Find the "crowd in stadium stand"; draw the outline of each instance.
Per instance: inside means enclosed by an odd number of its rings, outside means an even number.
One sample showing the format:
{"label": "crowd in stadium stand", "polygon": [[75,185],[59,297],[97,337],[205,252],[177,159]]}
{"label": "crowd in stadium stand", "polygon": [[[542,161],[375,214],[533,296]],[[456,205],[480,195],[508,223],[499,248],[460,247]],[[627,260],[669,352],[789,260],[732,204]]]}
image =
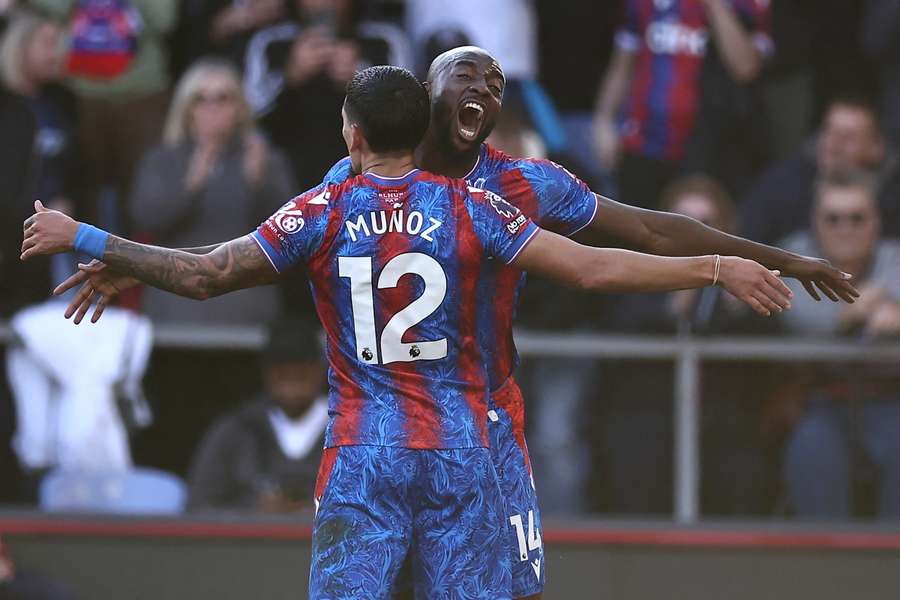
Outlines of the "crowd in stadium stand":
{"label": "crowd in stadium stand", "polygon": [[[430,60],[444,49],[471,42],[494,53],[508,77],[503,113],[489,142],[514,155],[552,157],[589,183],[594,190],[624,203],[685,214],[719,229],[826,259],[854,275],[863,295],[855,305],[815,303],[794,280],[794,307],[778,319],[757,317],[718,287],[666,294],[590,297],[535,278],[526,286],[518,321],[523,327],[630,334],[821,336],[867,342],[900,334],[900,93],[900,1],[808,2],[797,0],[573,0],[563,3],[534,0],[0,0],[0,319],[15,331],[2,356],[9,374],[0,388],[0,503],[43,504],[42,478],[58,467],[158,469],[183,477],[187,508],[308,511],[324,425],[322,368],[304,273],[297,271],[278,286],[253,289],[200,303],[148,289],[127,293],[85,337],[57,336],[67,298],[50,300],[50,291],[83,260],[72,254],[20,263],[18,248],[34,200],[116,232],[169,247],[201,247],[244,235],[292,196],[314,185],[346,151],[340,132],[344,85],[358,68],[374,64],[398,64],[424,77]],[[711,362],[702,366],[702,514],[771,515],[806,517],[900,516],[900,369],[888,364],[795,366]],[[528,405],[529,445],[545,514],[671,514],[674,368],[671,362],[529,357],[519,370]],[[264,351],[156,349],[150,358],[151,325],[268,325],[273,334]],[[106,347],[101,366],[78,368],[79,355]],[[91,43],[91,27],[104,30],[107,48]]]}

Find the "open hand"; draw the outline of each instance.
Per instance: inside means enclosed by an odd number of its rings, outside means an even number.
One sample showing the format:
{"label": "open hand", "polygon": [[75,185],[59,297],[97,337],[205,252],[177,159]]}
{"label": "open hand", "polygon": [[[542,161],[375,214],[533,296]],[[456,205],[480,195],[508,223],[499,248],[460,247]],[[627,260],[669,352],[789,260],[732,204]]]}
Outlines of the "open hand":
{"label": "open hand", "polygon": [[108,304],[123,291],[141,283],[137,279],[117,272],[101,261],[94,260],[87,264],[78,264],[79,270],[57,286],[53,291],[54,295],[60,295],[80,284],[82,285],[67,307],[65,313],[65,318],[70,318],[75,314],[74,323],[79,325],[96,299],[96,305],[90,321],[94,324],[99,320]]}
{"label": "open hand", "polygon": [[790,300],[794,295],[779,277],[780,271],[772,271],[753,261],[737,257],[721,257],[721,265],[718,283],[730,293],[754,309],[757,313],[767,316],[790,308]]}
{"label": "open hand", "polygon": [[791,277],[800,281],[808,293],[817,301],[821,300],[820,293],[835,302],[842,300],[852,304],[860,294],[851,283],[852,275],[845,273],[834,267],[826,260],[812,257],[799,257],[782,267],[782,274],[787,277]]}
{"label": "open hand", "polygon": [[62,212],[46,208],[39,200],[35,200],[34,207],[36,212],[23,223],[23,240],[20,259],[25,260],[33,256],[48,255],[66,252],[72,250],[79,223]]}

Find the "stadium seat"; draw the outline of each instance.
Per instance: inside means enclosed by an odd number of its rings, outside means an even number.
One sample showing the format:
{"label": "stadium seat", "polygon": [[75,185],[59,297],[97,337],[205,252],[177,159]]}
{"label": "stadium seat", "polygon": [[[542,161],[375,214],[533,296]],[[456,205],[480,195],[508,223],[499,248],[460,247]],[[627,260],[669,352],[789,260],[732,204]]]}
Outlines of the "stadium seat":
{"label": "stadium seat", "polygon": [[41,510],[51,512],[81,512],[137,514],[176,514],[183,511],[186,501],[186,486],[178,477],[162,471],[139,468],[120,472],[99,472],[64,470],[50,471],[40,485],[39,502]]}

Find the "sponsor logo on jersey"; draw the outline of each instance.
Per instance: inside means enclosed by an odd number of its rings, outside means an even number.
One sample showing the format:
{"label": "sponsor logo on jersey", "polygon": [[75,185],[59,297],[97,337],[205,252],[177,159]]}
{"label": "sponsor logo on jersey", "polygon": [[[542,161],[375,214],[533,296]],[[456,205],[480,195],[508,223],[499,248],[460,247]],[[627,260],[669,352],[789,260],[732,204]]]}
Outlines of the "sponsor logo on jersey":
{"label": "sponsor logo on jersey", "polygon": [[514,221],[507,223],[506,227],[509,232],[514,235],[518,232],[523,225],[527,222],[527,218],[524,214],[520,214]]}
{"label": "sponsor logo on jersey", "polygon": [[276,212],[273,218],[275,224],[278,229],[287,234],[292,234],[303,228],[305,224],[302,211],[296,207],[293,201],[286,204]]}

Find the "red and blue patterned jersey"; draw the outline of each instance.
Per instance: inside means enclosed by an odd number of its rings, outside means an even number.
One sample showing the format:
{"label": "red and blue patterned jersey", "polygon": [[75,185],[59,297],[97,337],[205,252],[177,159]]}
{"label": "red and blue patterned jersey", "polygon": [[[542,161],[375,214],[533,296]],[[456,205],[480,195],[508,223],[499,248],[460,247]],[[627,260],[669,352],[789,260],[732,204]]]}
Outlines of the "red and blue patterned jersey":
{"label": "red and blue patterned jersey", "polygon": [[322,184],[287,203],[251,234],[279,273],[300,261],[306,265],[318,315],[326,331],[330,394],[326,447],[365,444],[425,449],[486,447],[487,378],[476,332],[479,276],[486,262],[510,263],[538,231],[537,225],[494,193],[468,187],[466,183],[415,170],[403,177],[390,179],[366,173],[339,184]]}
{"label": "red and blue patterned jersey", "polygon": [[[662,160],[678,160],[683,157],[688,139],[693,129],[700,99],[700,75],[711,33],[703,0],[626,0],[624,21],[616,36],[617,47],[635,54],[635,66],[627,99],[621,115],[622,145],[627,151]],[[728,0],[743,25],[750,32],[758,49],[764,53],[770,53],[772,46],[769,34],[769,0]]]}
{"label": "red and blue patterned jersey", "polygon": [[[563,167],[548,160],[515,158],[486,144],[482,144],[476,165],[466,177],[469,185],[495,193],[517,208],[540,227],[569,237],[586,226],[594,219],[598,207],[596,195],[585,184]],[[513,338],[513,323],[519,294],[525,279],[523,272],[498,261],[486,261],[478,278],[477,335],[486,361],[491,390],[498,388],[512,375],[519,361]],[[341,182],[352,176],[352,168],[348,157],[335,164],[326,176],[325,183]]]}

